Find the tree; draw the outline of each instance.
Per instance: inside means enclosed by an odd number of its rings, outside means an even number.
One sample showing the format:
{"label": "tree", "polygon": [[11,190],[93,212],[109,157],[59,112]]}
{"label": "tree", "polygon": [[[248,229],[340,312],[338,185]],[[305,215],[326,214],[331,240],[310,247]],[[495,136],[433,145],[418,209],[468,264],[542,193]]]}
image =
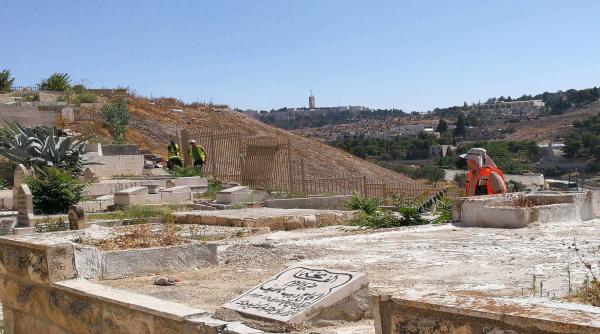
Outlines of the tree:
{"label": "tree", "polygon": [[455,128],[453,133],[455,137],[460,137],[465,135],[466,131],[466,118],[464,114],[465,113],[460,113],[458,116],[456,123],[456,128]]}
{"label": "tree", "polygon": [[123,143],[125,135],[127,132],[128,125],[131,118],[131,114],[128,108],[126,98],[120,98],[112,103],[105,106],[102,110],[102,114],[103,118],[107,121],[109,125],[109,129],[112,135],[114,143]]}
{"label": "tree", "polygon": [[13,84],[15,79],[11,77],[11,75],[10,71],[5,69],[6,70],[1,71],[0,74],[0,93],[3,93],[10,92],[12,89]]}
{"label": "tree", "polygon": [[38,86],[40,90],[55,91],[64,91],[68,90],[71,86],[71,81],[70,76],[66,73],[54,73],[46,79],[43,79]]}
{"label": "tree", "polygon": [[438,125],[436,129],[436,131],[440,133],[444,133],[448,128],[447,122],[442,118],[440,118]]}

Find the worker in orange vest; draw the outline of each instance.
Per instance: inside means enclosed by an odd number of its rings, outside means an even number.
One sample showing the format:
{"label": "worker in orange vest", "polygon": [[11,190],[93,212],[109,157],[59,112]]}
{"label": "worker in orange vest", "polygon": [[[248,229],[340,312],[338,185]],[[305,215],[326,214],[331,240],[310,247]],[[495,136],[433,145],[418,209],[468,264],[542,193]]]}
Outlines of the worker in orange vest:
{"label": "worker in orange vest", "polygon": [[481,148],[472,148],[465,154],[460,156],[466,160],[470,170],[467,174],[466,191],[466,196],[490,195],[503,193],[507,193],[507,187],[504,178],[504,173],[499,169],[488,155],[485,149]]}

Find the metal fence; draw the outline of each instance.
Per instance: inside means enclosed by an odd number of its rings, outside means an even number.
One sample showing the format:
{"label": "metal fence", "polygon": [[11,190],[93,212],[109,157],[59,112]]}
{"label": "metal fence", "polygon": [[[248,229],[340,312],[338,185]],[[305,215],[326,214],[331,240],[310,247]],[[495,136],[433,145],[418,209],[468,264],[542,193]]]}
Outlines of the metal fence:
{"label": "metal fence", "polygon": [[[441,184],[431,184],[419,181],[409,181],[402,183],[386,183],[379,180],[371,180],[361,175],[342,175],[321,173],[310,170],[304,160],[294,153],[289,142],[283,142],[270,138],[261,137],[253,138],[243,138],[242,134],[236,130],[218,131],[195,131],[183,130],[181,134],[183,152],[189,152],[189,140],[194,140],[205,148],[207,155],[207,160],[204,168],[207,175],[225,182],[236,183],[249,186],[253,188],[292,193],[305,196],[318,195],[348,195],[356,193],[366,197],[377,197],[385,199],[398,198],[416,198],[432,196],[444,188]],[[185,165],[191,165],[189,154],[185,154]]]}

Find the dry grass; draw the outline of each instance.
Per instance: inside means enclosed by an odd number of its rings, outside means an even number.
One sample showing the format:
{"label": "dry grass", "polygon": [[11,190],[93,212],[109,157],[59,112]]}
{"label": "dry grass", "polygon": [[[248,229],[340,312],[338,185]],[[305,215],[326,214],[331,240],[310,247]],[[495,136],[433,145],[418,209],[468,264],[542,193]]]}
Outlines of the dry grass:
{"label": "dry grass", "polygon": [[83,240],[82,243],[94,246],[101,250],[112,250],[131,249],[170,246],[182,244],[190,242],[190,240],[180,235],[178,227],[172,223],[168,223],[163,226],[162,231],[151,231],[152,224],[142,224],[134,225],[125,233],[108,239],[88,241]]}

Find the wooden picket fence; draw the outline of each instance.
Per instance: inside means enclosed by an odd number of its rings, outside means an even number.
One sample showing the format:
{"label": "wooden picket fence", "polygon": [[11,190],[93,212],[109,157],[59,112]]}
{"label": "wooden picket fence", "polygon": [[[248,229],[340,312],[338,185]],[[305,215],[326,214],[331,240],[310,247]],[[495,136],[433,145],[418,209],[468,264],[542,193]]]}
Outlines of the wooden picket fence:
{"label": "wooden picket fence", "polygon": [[[437,184],[431,184],[419,181],[409,181],[402,183],[387,183],[369,179],[365,176],[355,175],[336,175],[317,173],[308,170],[304,160],[293,154],[290,143],[263,137],[249,138],[244,138],[241,133],[235,130],[217,131],[194,131],[184,130],[181,134],[183,152],[188,152],[189,146],[188,141],[192,139],[204,147],[207,154],[207,161],[204,168],[207,175],[225,182],[242,184],[257,189],[280,191],[306,196],[325,195],[349,195],[356,193],[366,197],[377,197],[391,201],[399,198],[404,199],[426,198],[432,196],[442,190],[444,186]],[[186,165],[192,164],[189,157],[186,153],[185,158]]]}

